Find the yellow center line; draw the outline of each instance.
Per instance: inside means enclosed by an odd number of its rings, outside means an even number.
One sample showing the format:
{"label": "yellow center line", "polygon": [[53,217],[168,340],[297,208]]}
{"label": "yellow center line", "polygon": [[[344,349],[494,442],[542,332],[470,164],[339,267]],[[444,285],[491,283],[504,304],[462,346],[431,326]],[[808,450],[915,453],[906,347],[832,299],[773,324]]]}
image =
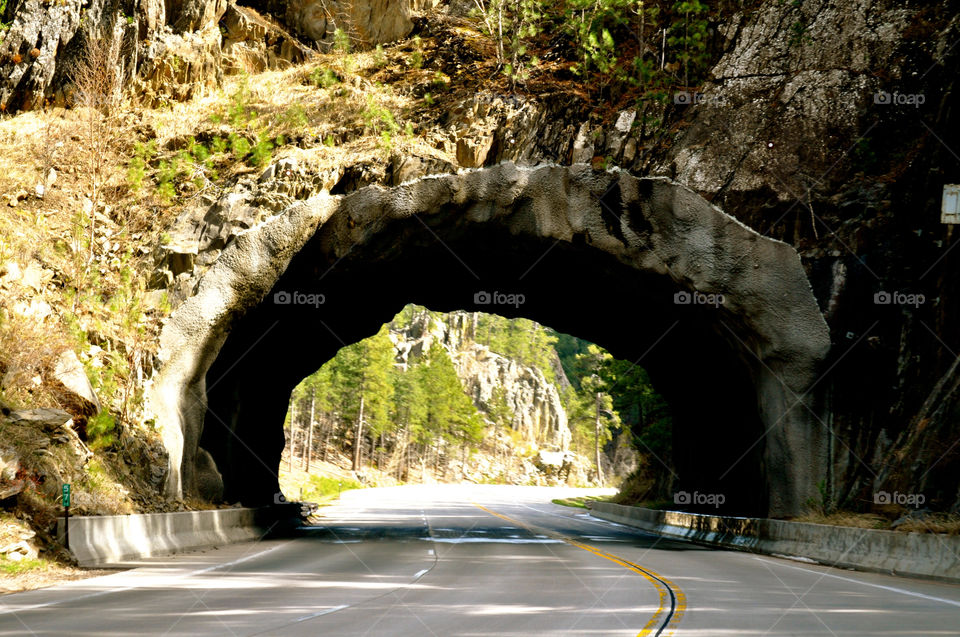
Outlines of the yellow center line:
{"label": "yellow center line", "polygon": [[[678,586],[663,576],[647,568],[593,546],[579,542],[550,530],[532,526],[494,511],[477,503],[472,504],[491,515],[520,526],[532,532],[540,532],[615,563],[642,576],[658,591],[659,603],[657,610],[636,637],[646,637],[652,635],[662,635],[666,637],[673,635],[686,609],[686,597]],[[670,605],[671,595],[674,601],[673,612],[668,623],[657,632],[657,628]]]}

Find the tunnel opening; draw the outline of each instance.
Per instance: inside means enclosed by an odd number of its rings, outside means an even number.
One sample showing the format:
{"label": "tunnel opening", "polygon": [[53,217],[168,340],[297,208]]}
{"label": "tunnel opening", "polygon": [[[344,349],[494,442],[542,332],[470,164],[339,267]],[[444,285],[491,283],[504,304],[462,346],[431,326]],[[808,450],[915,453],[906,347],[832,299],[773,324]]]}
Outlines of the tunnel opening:
{"label": "tunnel opening", "polygon": [[[279,491],[277,473],[285,441],[282,428],[292,388],[345,345],[372,335],[409,302],[443,311],[492,311],[509,318],[524,317],[595,343],[619,358],[644,366],[674,415],[674,457],[663,461],[673,466],[678,508],[702,512],[761,515],[767,512],[761,423],[753,381],[755,361],[744,355],[734,334],[738,319],[721,306],[677,302],[678,288],[660,277],[637,271],[589,245],[585,239],[563,242],[511,233],[502,228],[462,224],[453,216],[426,220],[418,217],[392,222],[367,243],[353,247],[345,256],[329,254],[329,238],[320,232],[297,255],[262,303],[238,319],[206,376],[207,408],[199,447],[209,452],[222,478],[224,500],[252,505],[270,503]],[[723,503],[703,497],[720,494]]]}
{"label": "tunnel opening", "polygon": [[709,512],[764,513],[779,517],[802,514],[826,474],[827,432],[816,377],[830,347],[829,334],[796,251],[788,245],[759,235],[684,187],[663,178],[639,178],[622,171],[595,171],[585,165],[523,167],[507,164],[458,174],[427,177],[390,188],[370,186],[341,197],[322,192],[238,235],[204,275],[161,332],[158,372],[147,397],[171,460],[165,491],[174,498],[186,493],[252,504],[269,503],[277,491],[276,469],[284,444],[282,424],[291,388],[344,345],[370,335],[409,302],[447,312],[455,309],[493,311],[507,317],[525,317],[600,345],[620,359],[641,361],[674,412],[676,488],[689,499],[681,508],[697,508],[698,496],[723,493],[725,503]]}

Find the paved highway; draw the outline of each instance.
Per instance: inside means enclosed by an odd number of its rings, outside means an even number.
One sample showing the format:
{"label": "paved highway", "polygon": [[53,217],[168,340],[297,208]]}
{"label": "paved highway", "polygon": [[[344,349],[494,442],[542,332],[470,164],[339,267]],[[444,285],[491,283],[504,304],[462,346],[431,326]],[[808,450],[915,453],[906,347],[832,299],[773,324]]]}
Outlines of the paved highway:
{"label": "paved highway", "polygon": [[422,486],[347,492],[340,504],[323,510],[320,523],[294,538],[268,540],[141,562],[130,570],[47,589],[0,597],[0,635],[303,635],[344,636],[381,635],[498,637],[538,635],[843,636],[960,636],[960,586],[825,568],[793,561],[669,542],[587,516],[582,510],[552,505],[549,500],[572,491],[517,487],[473,486]]}

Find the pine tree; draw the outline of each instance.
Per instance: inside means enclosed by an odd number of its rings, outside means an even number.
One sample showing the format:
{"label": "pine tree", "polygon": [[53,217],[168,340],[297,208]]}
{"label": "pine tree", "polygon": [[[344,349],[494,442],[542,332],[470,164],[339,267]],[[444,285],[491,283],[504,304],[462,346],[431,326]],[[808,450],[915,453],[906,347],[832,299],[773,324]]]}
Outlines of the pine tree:
{"label": "pine tree", "polygon": [[603,484],[604,480],[600,449],[612,439],[612,432],[620,426],[620,416],[614,408],[612,396],[607,392],[612,388],[600,373],[603,364],[613,359],[611,355],[595,345],[590,345],[586,353],[577,355],[577,364],[588,374],[580,379],[580,391],[572,390],[568,393],[568,422],[573,432],[575,447],[582,453],[592,447],[598,480]]}
{"label": "pine tree", "polygon": [[388,336],[387,326],[383,326],[376,335],[344,348],[337,354],[334,372],[344,388],[342,399],[342,418],[354,424],[353,449],[354,453],[353,471],[359,470],[362,463],[362,449],[366,432],[376,437],[386,432],[391,427],[390,411],[393,388],[390,373],[394,358],[393,345]]}
{"label": "pine tree", "polygon": [[482,421],[473,402],[464,392],[450,357],[442,346],[434,341],[429,350],[421,381],[425,392],[429,397],[424,424],[424,435],[436,445],[438,453],[441,441],[445,446],[460,444],[463,449],[474,448],[482,438]]}
{"label": "pine tree", "polygon": [[394,392],[393,401],[393,420],[399,431],[400,438],[396,452],[399,456],[398,478],[405,476],[409,470],[409,456],[411,443],[422,444],[423,440],[424,424],[427,413],[427,397],[422,382],[422,365],[416,364],[410,366],[406,371],[394,370],[393,375]]}
{"label": "pine tree", "polygon": [[490,403],[488,407],[488,413],[494,424],[494,433],[495,455],[500,458],[500,434],[502,430],[512,425],[515,413],[508,403],[506,398],[506,394],[502,386],[498,385],[492,392]]}

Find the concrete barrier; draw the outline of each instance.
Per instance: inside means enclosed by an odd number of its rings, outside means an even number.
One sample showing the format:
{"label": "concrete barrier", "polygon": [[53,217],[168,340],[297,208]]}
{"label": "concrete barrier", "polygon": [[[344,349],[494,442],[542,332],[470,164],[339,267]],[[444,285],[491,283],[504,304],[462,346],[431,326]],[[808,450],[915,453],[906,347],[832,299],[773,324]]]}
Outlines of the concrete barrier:
{"label": "concrete barrier", "polygon": [[[201,548],[259,539],[266,530],[259,522],[261,510],[245,508],[200,511],[112,516],[93,516],[69,517],[69,542],[71,551],[81,566],[100,566],[142,558],[169,554],[184,550]],[[58,536],[62,542],[64,538],[64,518],[60,517],[57,526]]]}
{"label": "concrete barrier", "polygon": [[804,558],[831,566],[956,582],[960,581],[960,536],[864,529],[756,518],[726,517],[648,509],[602,502],[589,502],[589,506],[596,517],[632,526],[666,537],[709,545],[766,554]]}

